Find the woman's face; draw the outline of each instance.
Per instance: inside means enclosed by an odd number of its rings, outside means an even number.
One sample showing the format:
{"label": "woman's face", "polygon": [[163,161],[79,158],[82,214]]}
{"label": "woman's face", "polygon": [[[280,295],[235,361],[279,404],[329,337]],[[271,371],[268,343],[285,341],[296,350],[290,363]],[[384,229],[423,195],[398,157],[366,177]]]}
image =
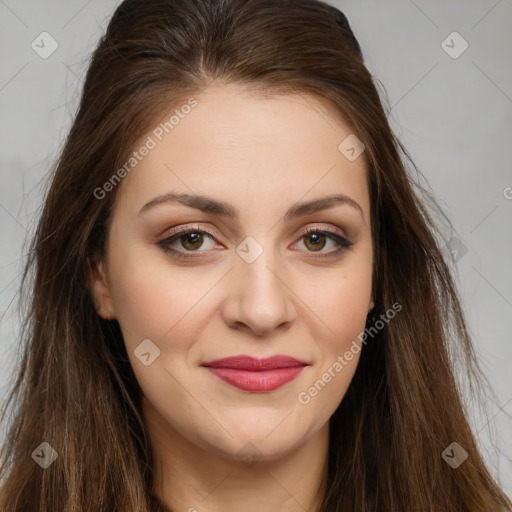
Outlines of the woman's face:
{"label": "woman's face", "polygon": [[[144,394],[144,417],[172,439],[180,437],[200,448],[233,457],[249,442],[259,457],[275,458],[295,448],[325,428],[345,393],[357,366],[359,341],[371,303],[372,249],[369,200],[364,159],[351,150],[350,128],[330,115],[325,105],[311,96],[289,95],[266,99],[256,98],[236,85],[212,87],[196,98],[197,106],[181,109],[178,123],[165,125],[175,109],[141,139],[137,162],[118,186],[105,257],[94,274],[93,292],[105,315],[108,311],[119,321],[133,369]],[[238,356],[266,358],[278,355],[291,357],[303,364],[290,368],[261,371],[234,369],[236,361],[219,371],[203,366],[206,362]],[[171,194],[187,196],[183,202],[171,199]],[[334,196],[350,198],[345,201],[327,200]],[[338,243],[344,239],[352,243],[348,248]],[[176,234],[179,229],[190,231],[188,235]]]}

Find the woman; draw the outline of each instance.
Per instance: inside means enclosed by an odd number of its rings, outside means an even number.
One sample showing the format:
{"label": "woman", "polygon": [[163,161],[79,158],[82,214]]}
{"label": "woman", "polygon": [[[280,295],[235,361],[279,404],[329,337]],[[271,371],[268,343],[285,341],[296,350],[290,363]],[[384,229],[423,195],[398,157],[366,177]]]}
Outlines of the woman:
{"label": "woman", "polygon": [[491,477],[478,450],[454,376],[455,353],[460,352],[469,377],[482,381],[457,294],[435,234],[442,236],[414,189],[401,157],[409,155],[391,131],[375,87],[344,14],[317,0],[272,1],[262,0],[127,0],[118,7],[91,60],[78,112],[51,181],[23,281],[34,291],[24,333],[24,358],[8,404],[17,396],[14,420],[2,452],[0,509],[10,511],[278,510],[283,511],[504,511],[512,504]]}

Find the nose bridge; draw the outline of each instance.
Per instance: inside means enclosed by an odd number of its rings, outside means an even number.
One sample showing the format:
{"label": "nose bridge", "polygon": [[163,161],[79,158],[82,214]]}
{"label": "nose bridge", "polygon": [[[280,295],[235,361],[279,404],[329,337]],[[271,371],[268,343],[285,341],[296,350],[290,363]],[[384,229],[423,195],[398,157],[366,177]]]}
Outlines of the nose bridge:
{"label": "nose bridge", "polygon": [[235,322],[245,324],[259,334],[272,330],[283,323],[293,319],[293,307],[291,301],[292,294],[285,283],[285,276],[281,275],[283,266],[279,264],[279,258],[270,242],[271,237],[265,237],[266,242],[260,242],[251,237],[247,237],[237,248],[237,254],[232,275],[232,293],[230,298],[229,319],[230,323]]}

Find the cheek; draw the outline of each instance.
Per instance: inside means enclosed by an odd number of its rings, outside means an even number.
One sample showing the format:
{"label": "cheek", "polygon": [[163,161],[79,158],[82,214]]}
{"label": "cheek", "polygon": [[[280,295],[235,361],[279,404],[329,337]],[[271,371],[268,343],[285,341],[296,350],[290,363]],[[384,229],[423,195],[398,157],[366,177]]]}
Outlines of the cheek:
{"label": "cheek", "polygon": [[164,339],[184,339],[177,335],[189,321],[190,317],[194,315],[194,307],[215,281],[207,276],[194,276],[189,272],[172,268],[165,264],[165,258],[157,255],[148,260],[147,250],[127,252],[117,260],[121,262],[112,272],[112,295],[116,315],[125,336],[126,345],[133,349],[144,339],[151,339],[160,347]]}
{"label": "cheek", "polygon": [[346,393],[357,367],[362,347],[361,339],[366,325],[368,302],[371,291],[371,280],[367,280],[363,275],[360,279],[353,275],[341,278],[328,280],[324,283],[324,291],[310,296],[310,306],[315,315],[308,311],[309,319],[317,315],[320,321],[315,322],[319,330],[313,335],[316,344],[317,362],[305,384],[295,397],[298,410],[312,419],[311,431],[313,431],[326,423],[338,407]]}
{"label": "cheek", "polygon": [[[371,288],[370,284],[345,277],[339,278],[327,280],[320,289],[302,297],[307,297],[304,301],[311,311],[316,314],[328,333],[340,340],[364,325],[368,311],[368,305]],[[322,280],[317,285],[321,286]]]}
{"label": "cheek", "polygon": [[335,410],[343,398],[355,372],[359,359],[362,346],[361,340],[365,329],[371,291],[371,258],[367,258],[364,264],[345,265],[336,272],[317,274],[314,287],[308,288],[304,286],[300,293],[304,300],[303,318],[309,318],[310,329],[314,322],[317,330],[310,332],[316,343],[318,363],[305,388],[303,388],[297,397],[298,403],[318,415],[318,422],[325,421]]}
{"label": "cheek", "polygon": [[[196,276],[179,269],[173,269],[154,260],[150,263],[147,259],[143,262],[134,257],[126,257],[114,276],[113,297],[117,319],[120,325],[126,348],[130,361],[138,382],[146,396],[156,403],[162,399],[162,390],[165,390],[165,403],[173,402],[186,408],[187,399],[182,392],[182,386],[178,384],[189,380],[189,363],[193,364],[197,355],[193,348],[194,344],[201,336],[205,316],[205,307],[208,303],[208,290],[214,286],[218,279],[208,275]],[[148,350],[150,354],[147,367],[141,358]]]}
{"label": "cheek", "polygon": [[350,341],[364,329],[367,317],[372,285],[371,258],[365,259],[364,264],[359,260],[352,259],[356,261],[347,261],[346,265],[342,265],[337,269],[322,273],[316,273],[313,287],[310,281],[300,278],[297,283],[298,294],[305,304],[305,312],[309,310],[308,316],[316,315],[319,324],[325,340],[330,340],[327,346],[336,349],[341,349],[345,343]]}

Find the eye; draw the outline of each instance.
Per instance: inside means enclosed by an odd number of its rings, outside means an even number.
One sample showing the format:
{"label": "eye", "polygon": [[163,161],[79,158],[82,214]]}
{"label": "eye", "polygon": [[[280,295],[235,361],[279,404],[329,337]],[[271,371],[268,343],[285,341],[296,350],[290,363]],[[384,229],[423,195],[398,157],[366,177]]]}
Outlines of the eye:
{"label": "eye", "polygon": [[[321,253],[321,255],[312,257],[325,257],[337,255],[354,244],[336,232],[311,227],[302,233],[300,240],[306,248],[308,252]],[[324,248],[329,246],[329,242],[334,249],[332,250],[323,251]]]}
{"label": "eye", "polygon": [[[206,239],[214,240],[214,235],[205,229],[201,229],[198,227],[182,227],[175,231],[172,235],[157,244],[166,252],[173,254],[174,257],[181,258],[186,258],[195,257],[195,254],[186,254],[192,252],[205,252],[198,250],[203,246]],[[173,247],[173,244],[178,244],[182,247]],[[212,248],[207,246],[207,250]]]}
{"label": "eye", "polygon": [[[215,235],[210,231],[198,226],[179,228],[168,237],[158,243],[164,252],[169,253],[174,257],[178,259],[182,259],[200,257],[198,253],[210,250],[215,247]],[[354,244],[337,232],[310,227],[301,234],[298,243],[302,241],[307,253],[321,253],[318,255],[310,255],[315,258],[331,257],[337,255]],[[323,249],[329,246],[329,242],[335,249],[324,251]],[[210,240],[210,247],[204,248],[205,241]]]}

